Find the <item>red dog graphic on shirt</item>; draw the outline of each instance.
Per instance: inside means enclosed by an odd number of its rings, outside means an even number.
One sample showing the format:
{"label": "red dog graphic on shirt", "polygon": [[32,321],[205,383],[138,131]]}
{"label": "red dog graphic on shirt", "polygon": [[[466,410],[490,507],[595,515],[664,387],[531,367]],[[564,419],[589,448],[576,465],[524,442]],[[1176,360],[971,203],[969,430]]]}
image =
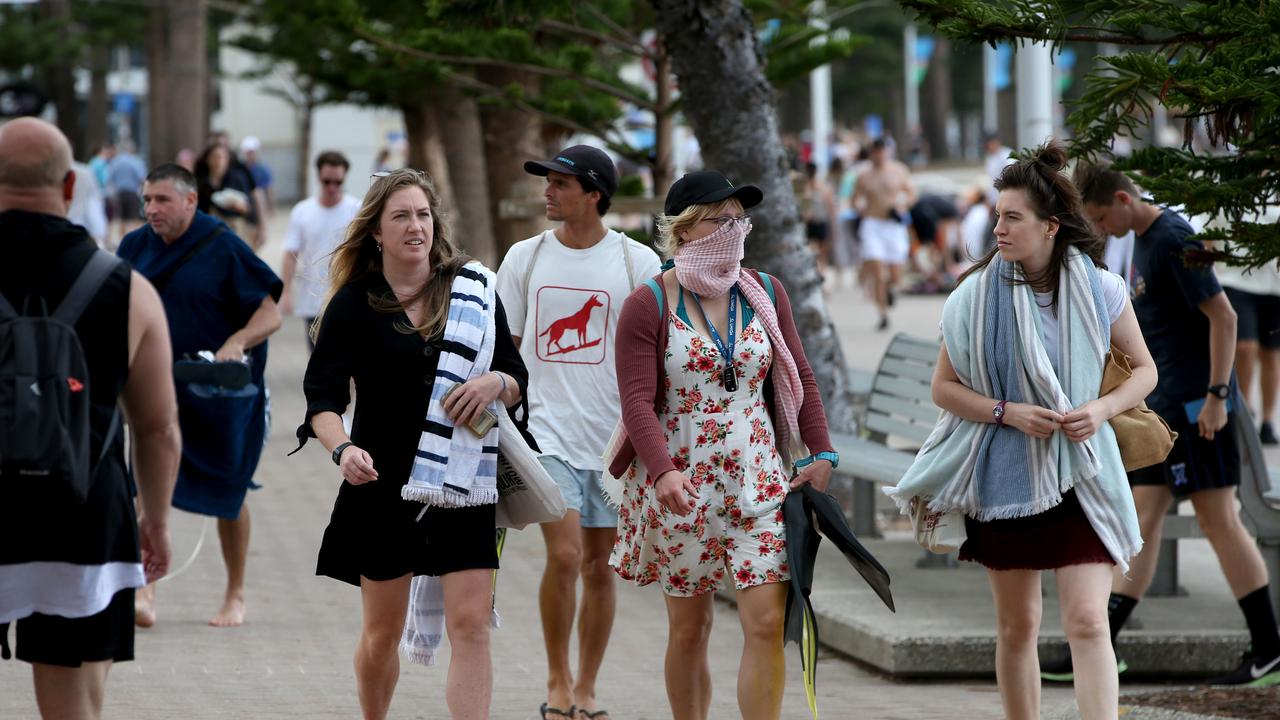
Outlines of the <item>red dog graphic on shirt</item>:
{"label": "red dog graphic on shirt", "polygon": [[[548,336],[547,353],[552,354],[551,348],[554,344],[557,353],[568,352],[590,346],[587,342],[587,329],[592,309],[604,306],[598,296],[593,294],[584,304],[582,308],[570,316],[556,320],[540,336]],[[572,330],[577,332],[578,340],[578,345],[566,348],[560,343],[565,333]]]}

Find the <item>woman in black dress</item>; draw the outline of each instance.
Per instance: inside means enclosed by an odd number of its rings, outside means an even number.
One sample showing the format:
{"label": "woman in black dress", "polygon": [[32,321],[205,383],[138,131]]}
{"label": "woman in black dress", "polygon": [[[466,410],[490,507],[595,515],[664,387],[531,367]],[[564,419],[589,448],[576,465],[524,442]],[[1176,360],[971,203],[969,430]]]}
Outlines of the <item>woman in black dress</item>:
{"label": "woman in black dress", "polygon": [[[332,454],[344,477],[319,554],[317,572],[361,587],[364,625],[354,658],[360,702],[365,718],[385,718],[399,673],[398,647],[406,616],[411,577],[436,574],[442,582],[451,655],[446,700],[454,718],[487,717],[492,679],[489,650],[492,569],[497,569],[494,504],[457,508],[429,507],[419,520],[422,504],[401,499],[423,430],[455,274],[468,260],[451,242],[449,227],[436,211],[438,197],[426,176],[415,170],[398,170],[374,181],[331,262],[332,295],[319,321],[315,349],[306,371],[307,422],[298,432],[304,438],[313,432]],[[524,396],[528,375],[510,336],[502,304],[496,303],[495,346],[490,371],[463,383],[443,406],[459,429],[497,399],[512,407]],[[341,416],[350,401],[349,384],[354,379],[357,397],[350,437],[345,433]]]}

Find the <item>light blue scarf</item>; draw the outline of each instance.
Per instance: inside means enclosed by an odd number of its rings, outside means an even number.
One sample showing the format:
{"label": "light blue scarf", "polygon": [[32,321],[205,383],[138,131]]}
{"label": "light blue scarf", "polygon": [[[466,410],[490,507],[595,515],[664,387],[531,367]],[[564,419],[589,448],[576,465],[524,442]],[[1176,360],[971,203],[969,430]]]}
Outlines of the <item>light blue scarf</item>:
{"label": "light blue scarf", "polygon": [[[1012,428],[966,421],[943,409],[936,426],[898,486],[884,489],[904,513],[912,497],[928,498],[930,510],[961,510],[980,522],[1040,514],[1061,503],[1063,493],[1073,488],[1088,519],[1117,565],[1127,573],[1128,560],[1143,547],[1137,517],[1113,430],[1106,422],[1090,440],[1075,444],[1060,430],[1041,440]],[[943,337],[951,362],[962,384],[987,397],[1038,405],[1063,414],[1097,397],[1110,340],[1110,323],[1093,261],[1074,247],[1069,249],[1059,277],[1059,371],[1055,371],[1041,340],[1040,313],[1031,286],[1008,281],[1021,275],[1021,267],[996,258],[982,271],[966,279],[947,300],[943,313]]]}

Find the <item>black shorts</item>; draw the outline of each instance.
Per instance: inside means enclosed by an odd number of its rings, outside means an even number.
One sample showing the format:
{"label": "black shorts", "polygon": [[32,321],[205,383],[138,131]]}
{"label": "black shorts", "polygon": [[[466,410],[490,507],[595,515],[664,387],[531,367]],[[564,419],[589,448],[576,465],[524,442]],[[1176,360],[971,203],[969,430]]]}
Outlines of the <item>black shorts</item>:
{"label": "black shorts", "polygon": [[134,589],[129,588],[116,592],[106,609],[94,615],[81,618],[68,618],[38,613],[16,621],[16,642],[14,653],[17,658],[27,662],[77,668],[86,662],[112,661],[117,662],[133,661],[134,657]]}
{"label": "black shorts", "polygon": [[118,212],[117,217],[125,222],[141,219],[142,207],[141,200],[137,191],[118,191],[116,194],[116,208]]}
{"label": "black shorts", "polygon": [[829,231],[829,227],[827,222],[815,221],[805,222],[806,234],[807,241],[823,243],[828,239]]}
{"label": "black shorts", "polygon": [[1128,474],[1130,485],[1165,485],[1176,499],[1183,499],[1200,490],[1239,486],[1240,482],[1241,464],[1238,444],[1235,435],[1235,413],[1229,413],[1227,423],[1210,442],[1199,436],[1197,427],[1189,422],[1184,415],[1176,417],[1160,413],[1179,436],[1164,463],[1137,470]]}
{"label": "black shorts", "polygon": [[1231,304],[1238,316],[1237,325],[1237,341],[1257,341],[1264,349],[1280,349],[1280,296],[1257,294],[1226,287],[1224,289]]}

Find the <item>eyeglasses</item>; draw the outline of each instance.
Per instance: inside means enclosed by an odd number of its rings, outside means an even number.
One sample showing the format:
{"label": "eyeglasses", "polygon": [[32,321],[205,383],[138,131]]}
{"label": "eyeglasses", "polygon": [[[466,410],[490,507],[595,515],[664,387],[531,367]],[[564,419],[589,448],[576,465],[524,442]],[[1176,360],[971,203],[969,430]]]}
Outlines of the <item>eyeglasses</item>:
{"label": "eyeglasses", "polygon": [[319,182],[326,186],[340,186],[344,184],[344,180],[339,180],[323,179]]}
{"label": "eyeglasses", "polygon": [[750,215],[744,215],[740,217],[726,216],[720,216],[706,219],[706,221],[715,224],[718,228],[722,228],[731,223],[739,223],[744,229],[749,230],[753,227]]}

